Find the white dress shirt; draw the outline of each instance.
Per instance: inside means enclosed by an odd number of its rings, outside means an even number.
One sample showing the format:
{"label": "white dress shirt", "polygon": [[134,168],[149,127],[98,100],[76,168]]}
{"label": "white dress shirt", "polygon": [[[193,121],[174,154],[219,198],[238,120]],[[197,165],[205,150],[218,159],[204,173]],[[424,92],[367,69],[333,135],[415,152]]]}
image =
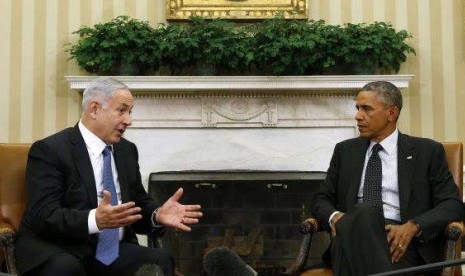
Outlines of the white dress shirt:
{"label": "white dress shirt", "polygon": [[[382,164],[382,196],[384,216],[385,218],[400,222],[401,221],[400,212],[398,177],[398,139],[399,133],[397,129],[394,132],[380,142],[383,149],[378,153]],[[365,173],[368,161],[371,155],[373,146],[378,142],[370,141],[370,144],[367,150],[365,158],[360,187],[359,189],[357,198],[359,203],[363,203],[363,190],[365,177]],[[332,228],[331,219],[340,211],[334,211],[329,218],[329,223]]]}
{"label": "white dress shirt", "polygon": [[[98,203],[102,202],[103,196],[103,151],[107,145],[107,144],[89,130],[79,120],[78,126],[81,133],[84,139],[89,155],[92,166],[95,179]],[[111,159],[112,173],[118,199],[118,204],[122,204],[121,197],[121,192],[120,185],[113,155],[112,154]],[[97,226],[96,219],[96,209],[92,209],[89,214],[88,219],[88,226],[89,234],[93,234],[101,232]],[[120,226],[119,231],[120,241],[123,236],[123,228]]]}
{"label": "white dress shirt", "polygon": [[[397,128],[393,133],[384,139],[379,144],[384,148],[379,153],[382,165],[382,193],[383,209],[385,218],[400,222],[399,186],[398,185],[398,139],[399,133]],[[370,141],[370,145],[366,153],[360,187],[358,193],[358,202],[363,202],[363,191],[366,169],[368,161],[372,153],[372,148],[378,142]]]}

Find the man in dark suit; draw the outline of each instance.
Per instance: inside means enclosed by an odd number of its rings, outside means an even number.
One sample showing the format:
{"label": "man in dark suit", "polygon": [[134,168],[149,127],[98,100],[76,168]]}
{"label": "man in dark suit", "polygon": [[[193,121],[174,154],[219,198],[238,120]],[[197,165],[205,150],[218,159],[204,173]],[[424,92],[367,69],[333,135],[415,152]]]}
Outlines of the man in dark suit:
{"label": "man in dark suit", "polygon": [[442,250],[438,250],[445,227],[449,222],[464,219],[465,210],[456,185],[448,169],[442,145],[432,140],[404,135],[397,130],[397,122],[402,106],[402,96],[398,88],[389,82],[379,81],[366,84],[356,98],[356,119],[360,137],[347,140],[337,144],[334,150],[324,187],[315,197],[311,205],[311,212],[332,235],[331,258],[334,275],[363,275],[419,265],[440,260],[443,256]]}
{"label": "man in dark suit", "polygon": [[83,93],[82,118],[75,127],[66,129],[33,144],[29,153],[26,176],[27,196],[27,207],[21,223],[15,247],[16,260],[20,274],[33,275],[133,275],[143,266],[160,266],[166,275],[173,275],[174,263],[172,256],[166,250],[143,247],[137,244],[136,233],[149,234],[166,226],[190,232],[189,224],[195,224],[202,215],[199,205],[183,205],[179,203],[183,190],[179,190],[160,207],[148,195],[142,185],[138,162],[138,154],[136,146],[122,137],[127,127],[131,125],[131,113],[133,106],[133,98],[127,86],[111,78],[99,78],[88,86]]}

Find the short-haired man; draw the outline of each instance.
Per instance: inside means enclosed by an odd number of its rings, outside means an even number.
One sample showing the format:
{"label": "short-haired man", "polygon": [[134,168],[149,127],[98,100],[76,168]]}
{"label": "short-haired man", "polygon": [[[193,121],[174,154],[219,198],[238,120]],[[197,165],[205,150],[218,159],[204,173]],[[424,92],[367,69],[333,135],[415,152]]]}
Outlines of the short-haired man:
{"label": "short-haired man", "polygon": [[397,122],[402,106],[402,96],[398,88],[390,82],[378,81],[366,84],[358,94],[355,101],[357,110],[355,117],[360,137],[347,140],[337,144],[334,151],[323,190],[317,194],[311,204],[312,213],[332,235],[331,258],[334,275],[363,275],[414,266],[441,260],[443,253],[439,249],[443,231],[448,222],[464,219],[465,213],[464,205],[459,197],[458,189],[448,169],[442,144],[429,139],[414,137],[400,133],[397,128]]}
{"label": "short-haired man", "polygon": [[184,191],[180,189],[160,207],[144,191],[139,170],[137,147],[122,137],[127,127],[131,125],[131,113],[133,106],[133,98],[127,86],[116,80],[104,77],[94,81],[84,90],[82,106],[83,110],[81,119],[75,127],[69,128],[34,143],[30,149],[26,175],[27,199],[27,207],[21,223],[15,246],[15,252],[19,273],[27,275],[133,275],[143,266],[161,267],[166,276],[174,274],[174,259],[166,250],[143,247],[138,245],[135,233],[148,234],[160,227],[167,226],[190,232],[189,224],[195,224],[202,215],[199,205],[183,205],[178,202]]}

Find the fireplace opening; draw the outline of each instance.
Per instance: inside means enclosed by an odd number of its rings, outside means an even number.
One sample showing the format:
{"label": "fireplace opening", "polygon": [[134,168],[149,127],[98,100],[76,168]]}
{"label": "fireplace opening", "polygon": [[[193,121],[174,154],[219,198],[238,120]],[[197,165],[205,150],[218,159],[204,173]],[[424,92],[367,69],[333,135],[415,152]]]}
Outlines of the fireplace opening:
{"label": "fireplace opening", "polygon": [[[150,173],[148,189],[149,194],[160,204],[167,200],[180,186],[184,189],[183,204],[200,204],[204,215],[199,224],[193,226],[191,233],[184,233],[167,228],[166,234],[159,241],[162,247],[170,249],[174,254],[178,271],[183,275],[204,275],[202,264],[204,255],[214,247],[225,246],[237,253],[247,263],[262,275],[277,275],[290,266],[297,255],[301,240],[299,229],[300,222],[309,215],[308,206],[312,197],[319,189],[325,178],[325,172],[279,171],[244,171],[173,171]],[[329,244],[329,239],[323,235],[314,239],[309,257],[308,264],[319,263],[323,252]]]}

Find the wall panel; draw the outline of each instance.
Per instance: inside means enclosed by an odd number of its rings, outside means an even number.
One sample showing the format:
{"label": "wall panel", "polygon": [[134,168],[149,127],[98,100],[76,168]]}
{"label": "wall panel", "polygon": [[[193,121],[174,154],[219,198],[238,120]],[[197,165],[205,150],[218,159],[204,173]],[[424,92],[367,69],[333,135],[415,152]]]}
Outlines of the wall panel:
{"label": "wall panel", "polygon": [[[8,106],[0,110],[0,124],[2,128],[0,135],[0,142],[30,142],[75,124],[80,114],[80,95],[69,90],[62,76],[69,75],[86,74],[71,61],[67,61],[68,55],[63,51],[65,44],[76,40],[77,36],[70,33],[79,27],[109,20],[117,15],[126,14],[148,21],[154,26],[165,21],[165,1],[150,0],[0,0],[2,7],[0,11],[0,37],[3,42],[0,46],[0,97]],[[309,0],[309,16],[314,19],[323,19],[332,24],[370,22],[383,20],[390,21],[399,29],[408,29],[415,36],[410,42],[418,52],[416,56],[410,55],[408,61],[402,66],[400,74],[415,74],[410,88],[404,91],[405,103],[400,123],[400,131],[441,140],[460,140],[465,143],[465,109],[461,106],[465,99],[465,77],[463,0]]]}
{"label": "wall panel", "polygon": [[0,57],[3,57],[2,62],[0,62],[0,78],[2,78],[2,81],[0,81],[0,97],[3,101],[3,105],[0,111],[0,126],[2,127],[2,131],[0,131],[0,141],[9,141],[9,117],[11,102],[10,103],[11,98],[10,93],[13,89],[11,87],[10,77],[11,69],[11,58],[7,58],[11,55],[12,34],[11,25],[12,19],[11,6],[12,4],[9,0],[2,4],[2,9],[0,9],[0,26],[3,26],[0,29],[0,37],[3,38],[4,43],[0,44]]}

